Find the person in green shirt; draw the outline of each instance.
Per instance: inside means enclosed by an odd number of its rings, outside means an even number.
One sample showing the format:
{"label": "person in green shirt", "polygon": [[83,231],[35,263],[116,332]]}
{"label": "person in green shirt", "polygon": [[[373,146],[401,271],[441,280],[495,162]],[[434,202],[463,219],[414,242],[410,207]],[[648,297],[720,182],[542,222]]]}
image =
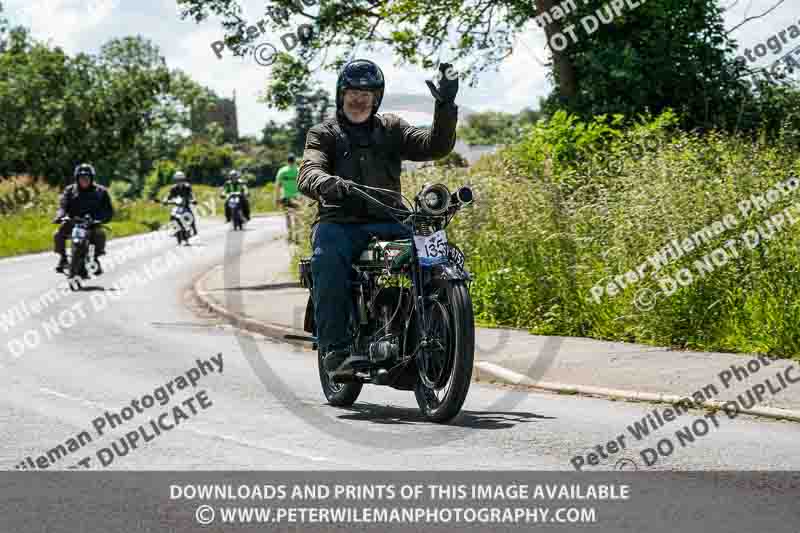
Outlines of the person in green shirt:
{"label": "person in green shirt", "polygon": [[280,168],[276,175],[276,187],[275,191],[277,204],[287,208],[296,208],[298,204],[293,200],[300,195],[297,185],[297,178],[299,173],[299,169],[295,161],[295,155],[291,153],[287,157],[288,164]]}
{"label": "person in green shirt", "polygon": [[227,201],[228,196],[235,192],[241,193],[242,214],[249,222],[250,218],[249,192],[245,181],[241,178],[241,174],[235,170],[231,170],[227,181],[223,184],[220,195],[221,198],[225,199],[225,211],[226,223],[230,221],[231,216]]}

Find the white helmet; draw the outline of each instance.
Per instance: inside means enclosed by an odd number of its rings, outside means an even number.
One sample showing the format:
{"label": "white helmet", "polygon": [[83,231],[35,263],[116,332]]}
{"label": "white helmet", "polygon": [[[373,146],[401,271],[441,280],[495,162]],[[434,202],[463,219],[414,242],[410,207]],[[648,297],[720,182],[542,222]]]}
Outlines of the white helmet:
{"label": "white helmet", "polygon": [[173,179],[176,181],[184,181],[186,180],[186,176],[182,171],[178,171],[174,173]]}

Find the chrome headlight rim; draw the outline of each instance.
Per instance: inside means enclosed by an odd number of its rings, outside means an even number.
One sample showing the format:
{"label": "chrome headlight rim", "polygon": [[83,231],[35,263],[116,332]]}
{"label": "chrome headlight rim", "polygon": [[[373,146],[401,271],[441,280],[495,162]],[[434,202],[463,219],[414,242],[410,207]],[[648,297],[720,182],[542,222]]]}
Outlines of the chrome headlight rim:
{"label": "chrome headlight rim", "polygon": [[[419,202],[422,213],[432,216],[440,216],[447,212],[450,206],[450,193],[447,187],[442,184],[429,184],[423,188],[419,195]],[[436,208],[430,206],[425,198],[431,194],[437,195],[440,200],[440,206]]]}

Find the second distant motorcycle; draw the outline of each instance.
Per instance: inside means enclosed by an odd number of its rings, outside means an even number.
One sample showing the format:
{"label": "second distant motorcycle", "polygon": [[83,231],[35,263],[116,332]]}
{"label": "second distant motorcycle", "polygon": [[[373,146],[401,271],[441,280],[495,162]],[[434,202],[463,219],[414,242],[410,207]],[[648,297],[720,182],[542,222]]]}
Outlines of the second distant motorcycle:
{"label": "second distant motorcycle", "polygon": [[[178,245],[184,244],[189,245],[189,239],[192,234],[191,228],[194,221],[194,216],[191,211],[188,204],[183,197],[178,196],[172,199],[161,202],[166,205],[174,205],[170,218],[170,225],[172,226],[173,234],[177,241]],[[198,202],[194,201],[190,203],[196,204]]]}
{"label": "second distant motorcycle", "polygon": [[234,192],[229,195],[226,201],[226,205],[229,211],[234,231],[243,229],[244,219],[242,208],[242,194],[238,192]]}

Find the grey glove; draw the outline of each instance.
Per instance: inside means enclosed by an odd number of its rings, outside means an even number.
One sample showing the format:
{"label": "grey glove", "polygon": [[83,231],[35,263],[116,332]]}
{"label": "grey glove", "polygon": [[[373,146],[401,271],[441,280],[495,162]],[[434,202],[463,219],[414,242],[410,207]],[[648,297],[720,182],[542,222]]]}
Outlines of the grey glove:
{"label": "grey glove", "polygon": [[453,70],[451,64],[442,62],[439,66],[440,74],[438,82],[438,88],[429,80],[425,80],[434,98],[440,103],[453,103],[457,94],[459,85],[458,73]]}
{"label": "grey glove", "polygon": [[344,180],[336,175],[322,184],[319,191],[320,197],[327,203],[334,203],[345,198],[349,192],[349,187],[353,182],[348,180]]}

